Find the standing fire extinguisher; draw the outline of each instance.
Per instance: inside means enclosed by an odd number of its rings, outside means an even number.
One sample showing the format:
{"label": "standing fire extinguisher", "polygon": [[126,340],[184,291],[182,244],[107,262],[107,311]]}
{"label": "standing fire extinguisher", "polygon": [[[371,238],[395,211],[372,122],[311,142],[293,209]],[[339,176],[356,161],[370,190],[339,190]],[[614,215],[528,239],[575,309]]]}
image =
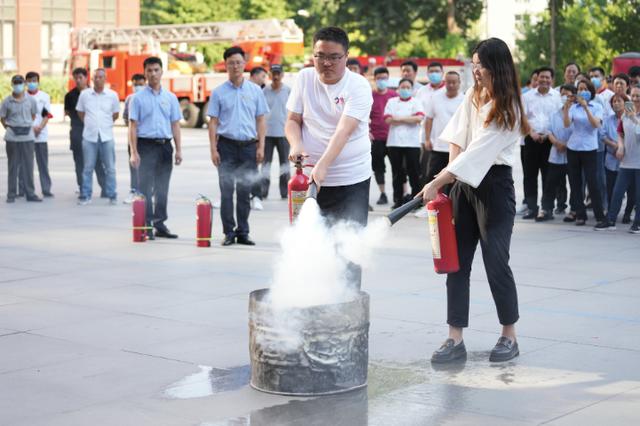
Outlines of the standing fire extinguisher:
{"label": "standing fire extinguisher", "polygon": [[440,190],[436,198],[427,203],[428,222],[431,238],[434,266],[435,272],[441,274],[457,272],[460,269],[459,264],[458,252],[452,203],[449,197]]}
{"label": "standing fire extinguisher", "polygon": [[205,196],[200,194],[200,196],[196,201],[196,233],[197,231],[196,241],[198,247],[211,247],[212,221],[212,205],[210,200]]}
{"label": "standing fire extinguisher", "polygon": [[[292,225],[299,213],[306,199],[308,188],[309,190],[309,178],[303,172],[303,166],[301,161],[296,161],[295,165],[296,169],[296,174],[288,181],[288,194],[289,214],[290,222]],[[308,168],[313,166],[307,165]]]}
{"label": "standing fire extinguisher", "polygon": [[133,198],[132,205],[133,229],[133,242],[145,242],[147,238],[147,230],[151,228],[146,226],[146,203],[145,196],[140,193],[136,193]]}

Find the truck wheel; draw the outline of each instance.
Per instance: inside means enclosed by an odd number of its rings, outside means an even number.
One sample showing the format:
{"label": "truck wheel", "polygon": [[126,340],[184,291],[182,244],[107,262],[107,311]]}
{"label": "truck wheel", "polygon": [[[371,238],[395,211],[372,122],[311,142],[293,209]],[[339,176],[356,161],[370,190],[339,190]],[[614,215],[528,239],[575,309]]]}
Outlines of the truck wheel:
{"label": "truck wheel", "polygon": [[210,118],[207,113],[208,111],[209,105],[209,101],[207,101],[203,106],[201,112],[201,125],[206,124],[208,125]]}
{"label": "truck wheel", "polygon": [[199,118],[200,112],[199,108],[186,99],[180,101],[180,106],[183,118],[180,122],[181,127],[190,128],[196,127]]}

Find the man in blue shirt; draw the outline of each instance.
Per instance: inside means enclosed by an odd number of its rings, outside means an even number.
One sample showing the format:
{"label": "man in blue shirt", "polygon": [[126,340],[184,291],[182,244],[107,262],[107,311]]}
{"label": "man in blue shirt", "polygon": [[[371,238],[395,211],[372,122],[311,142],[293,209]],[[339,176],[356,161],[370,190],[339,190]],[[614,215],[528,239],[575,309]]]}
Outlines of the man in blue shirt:
{"label": "man in blue shirt", "polygon": [[[177,238],[176,234],[171,233],[164,223],[167,219],[167,204],[169,184],[172,170],[173,155],[172,138],[175,144],[175,165],[180,165],[182,161],[181,146],[181,137],[179,123],[181,113],[178,101],[174,94],[161,87],[162,69],[162,61],[157,57],[149,57],[143,62],[145,76],[149,84],[132,98],[129,111],[129,137],[131,154],[130,159],[131,165],[138,169],[139,181],[139,190],[146,198],[146,224],[155,228],[155,237]],[[153,233],[148,232],[149,239],[154,239]]]}
{"label": "man in blue shirt", "polygon": [[[269,110],[261,88],[247,80],[243,76],[245,61],[244,51],[238,47],[230,47],[223,53],[229,80],[213,90],[210,96],[208,114],[211,119],[209,125],[209,136],[212,162],[218,169],[221,194],[221,216],[225,238],[222,245],[227,246],[236,243],[246,245],[256,245],[249,237],[250,194],[253,182],[258,181],[257,164],[263,162],[266,128],[266,115]],[[234,207],[233,202],[234,184],[236,188],[237,210],[237,228],[233,213]]]}

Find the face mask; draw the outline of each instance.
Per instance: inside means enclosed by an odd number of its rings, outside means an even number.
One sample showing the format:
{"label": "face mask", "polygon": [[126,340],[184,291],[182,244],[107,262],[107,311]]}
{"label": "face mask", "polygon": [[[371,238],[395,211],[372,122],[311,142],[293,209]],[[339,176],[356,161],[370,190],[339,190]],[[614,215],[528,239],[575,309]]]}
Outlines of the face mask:
{"label": "face mask", "polygon": [[20,94],[24,92],[24,84],[14,84],[13,87],[13,93],[16,94]]}
{"label": "face mask", "polygon": [[36,82],[28,82],[27,85],[29,91],[33,92],[37,90],[39,86],[40,85]]}
{"label": "face mask", "polygon": [[412,94],[412,90],[410,89],[402,88],[404,89],[399,89],[398,94],[399,92],[399,96],[403,99],[407,99],[410,98]]}
{"label": "face mask", "polygon": [[136,93],[144,89],[145,86],[141,85],[135,85],[137,86],[133,86],[133,90],[135,94]]}
{"label": "face mask", "polygon": [[591,92],[589,91],[582,91],[577,94],[581,97],[586,101],[589,102],[591,99]]}
{"label": "face mask", "polygon": [[597,90],[601,87],[602,83],[601,84],[601,79],[597,77],[592,77],[591,80],[596,90]]}
{"label": "face mask", "polygon": [[428,76],[430,83],[436,85],[440,84],[442,81],[442,74],[439,72],[431,72],[433,73],[429,73]]}
{"label": "face mask", "polygon": [[566,103],[568,99],[569,98],[565,95],[562,95],[561,98],[561,102],[563,105],[566,104]]}
{"label": "face mask", "polygon": [[375,81],[377,89],[382,91],[388,88],[388,80],[386,79],[379,79]]}

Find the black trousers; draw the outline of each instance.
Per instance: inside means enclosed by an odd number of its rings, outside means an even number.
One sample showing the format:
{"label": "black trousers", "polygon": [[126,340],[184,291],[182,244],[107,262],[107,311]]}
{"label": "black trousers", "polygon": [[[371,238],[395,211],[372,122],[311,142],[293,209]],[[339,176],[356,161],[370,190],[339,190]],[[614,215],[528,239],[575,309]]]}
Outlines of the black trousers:
{"label": "black trousers", "polygon": [[459,181],[454,183],[450,194],[453,204],[460,268],[459,272],[447,274],[448,324],[455,327],[467,327],[469,316],[470,276],[473,259],[478,241],[481,245],[484,265],[500,323],[504,325],[512,325],[519,319],[517,291],[513,275],[509,266],[510,246],[515,214],[515,193],[511,167],[505,166],[492,166],[477,189]]}
{"label": "black trousers", "polygon": [[[75,169],[76,180],[79,190],[82,186],[82,184],[84,165],[84,159],[82,145],[82,130],[73,129],[70,133],[70,149],[72,152]],[[101,189],[101,197],[106,196],[105,189],[105,176],[106,174],[103,162],[101,160],[99,154],[96,161],[95,173],[98,183]]]}
{"label": "black trousers", "polygon": [[571,193],[571,205],[575,210],[577,219],[587,220],[586,208],[584,203],[583,174],[584,174],[588,189],[591,196],[592,204],[594,215],[597,221],[605,220],[602,203],[602,198],[596,176],[597,158],[597,150],[587,151],[575,151],[567,148],[568,171]]}
{"label": "black trousers", "polygon": [[11,199],[16,197],[19,186],[18,181],[19,177],[22,184],[25,195],[30,198],[35,196],[34,180],[33,176],[34,162],[34,141],[24,142],[14,142],[6,141],[6,150],[8,166],[8,175],[7,198]]}
{"label": "black trousers", "polygon": [[167,208],[169,187],[173,164],[173,148],[169,140],[163,144],[138,139],[137,148],[140,159],[140,164],[138,169],[139,183],[140,184],[138,190],[146,197],[146,219],[148,226],[153,226],[157,228],[165,227],[164,223],[168,218]]}
{"label": "black trousers", "polygon": [[[611,206],[611,203],[616,180],[618,175],[618,171],[612,171],[605,168],[606,177],[607,195],[608,205]],[[630,216],[632,212],[635,205],[635,181],[632,181],[630,186],[626,193],[626,204],[624,214],[624,216]]]}
{"label": "black trousers", "polygon": [[270,183],[270,175],[271,165],[273,161],[273,154],[277,149],[279,168],[279,189],[280,195],[283,199],[288,197],[288,182],[290,178],[290,168],[288,159],[290,147],[285,137],[266,137],[265,142],[264,162],[262,166],[261,194],[260,197],[264,199],[268,198]]}
{"label": "black trousers", "polygon": [[[249,233],[250,195],[253,187],[252,183],[257,181],[257,172],[256,153],[257,145],[256,141],[249,143],[241,141],[234,141],[224,137],[220,136],[217,148],[220,155],[220,166],[218,167],[221,196],[221,219],[225,236],[247,236]],[[236,206],[237,228],[234,216],[234,203],[233,199],[234,189],[236,194]]]}
{"label": "black trousers", "polygon": [[431,151],[429,158],[428,166],[427,171],[427,183],[431,182],[435,177],[439,173],[448,165],[449,159],[449,153],[436,151]]}
{"label": "black trousers", "polygon": [[428,181],[428,167],[429,161],[432,151],[425,150],[421,145],[420,151],[419,164],[419,185],[421,189]]}
{"label": "black trousers", "polygon": [[405,181],[405,172],[408,176],[411,187],[411,192],[412,196],[416,194],[420,191],[420,148],[398,147],[387,147],[387,154],[391,162],[393,181],[393,196],[394,204],[397,205],[402,203],[404,193],[403,189],[403,185]]}
{"label": "black trousers", "polygon": [[[350,221],[365,227],[368,221],[369,191],[371,178],[364,181],[352,185],[329,187],[323,186],[318,193],[317,198],[318,205],[323,215],[331,225],[341,221]],[[362,267],[350,262],[347,268],[347,272],[346,282],[360,290],[361,287]]]}
{"label": "black trousers", "polygon": [[[558,208],[562,209],[566,209],[566,188],[567,164],[559,164],[549,163],[548,165],[546,181],[543,187],[542,203],[542,209],[549,213],[553,213],[554,205],[554,201],[558,199]],[[574,211],[574,206],[571,204],[571,211]]]}
{"label": "black trousers", "polygon": [[525,136],[525,145],[521,147],[524,151],[523,160],[524,188],[525,194],[525,202],[531,210],[538,211],[538,172],[542,177],[542,188],[544,188],[547,175],[549,153],[551,149],[551,144],[547,138],[544,138],[544,142],[540,143],[533,140],[530,136]]}
{"label": "black trousers", "polygon": [[374,174],[375,180],[378,185],[385,185],[385,176],[386,170],[385,157],[387,154],[386,144],[386,140],[373,140],[371,145],[372,165],[372,169]]}

